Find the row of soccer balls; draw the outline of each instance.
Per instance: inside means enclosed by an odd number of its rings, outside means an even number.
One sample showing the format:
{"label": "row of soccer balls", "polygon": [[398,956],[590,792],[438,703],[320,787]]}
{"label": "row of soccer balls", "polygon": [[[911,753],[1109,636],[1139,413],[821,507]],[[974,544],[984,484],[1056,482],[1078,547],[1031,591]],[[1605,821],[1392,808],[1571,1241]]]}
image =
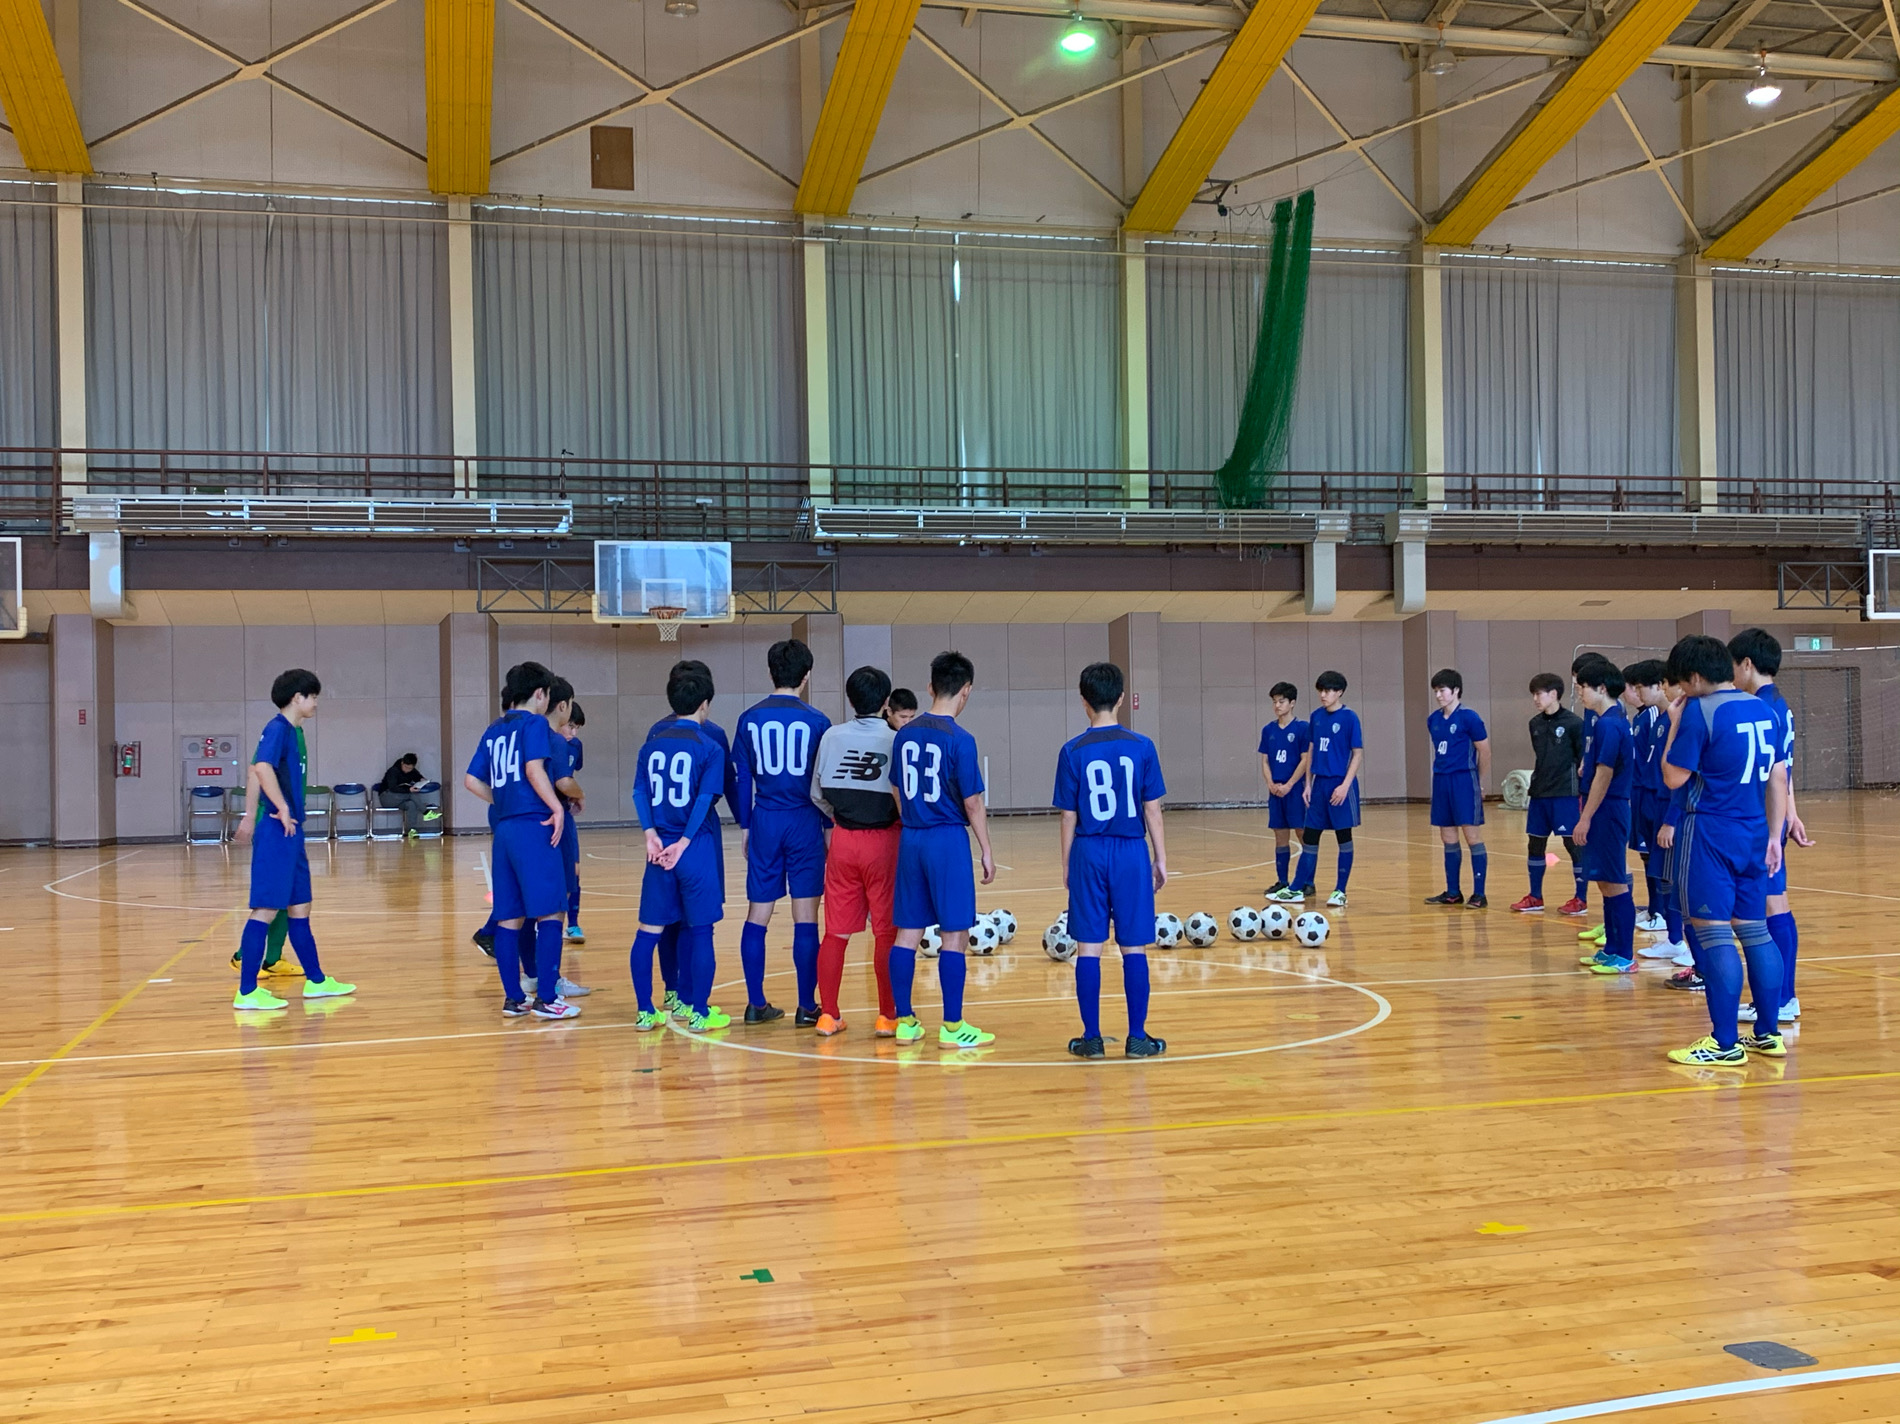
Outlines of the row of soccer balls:
{"label": "row of soccer balls", "polygon": [[[1282,905],[1270,905],[1258,910],[1247,906],[1236,907],[1228,917],[1228,929],[1237,940],[1280,939],[1290,934],[1305,946],[1316,947],[1324,943],[1330,932],[1329,920],[1317,910],[1294,916]],[[1219,926],[1212,913],[1196,912],[1184,921],[1170,912],[1156,916],[1155,945],[1169,949],[1184,941],[1195,947],[1210,947],[1218,938]],[[992,955],[998,947],[1012,942],[1018,931],[1017,918],[1008,909],[995,909],[980,915],[970,931],[970,952],[980,955]],[[1068,913],[1065,909],[1043,935],[1042,946],[1051,959],[1066,961],[1073,959],[1078,945],[1068,932]],[[939,927],[932,925],[923,932],[918,950],[927,958],[936,958],[941,951],[942,937]]]}

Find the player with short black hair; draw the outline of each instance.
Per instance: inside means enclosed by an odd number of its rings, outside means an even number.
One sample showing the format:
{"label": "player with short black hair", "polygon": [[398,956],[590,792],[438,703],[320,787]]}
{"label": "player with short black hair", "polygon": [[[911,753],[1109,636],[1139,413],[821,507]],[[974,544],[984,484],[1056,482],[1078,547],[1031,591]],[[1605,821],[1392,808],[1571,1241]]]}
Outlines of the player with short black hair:
{"label": "player with short black hair", "polygon": [[1645,907],[1636,917],[1635,928],[1659,937],[1638,951],[1640,958],[1672,959],[1679,948],[1666,908],[1668,898],[1660,874],[1663,858],[1656,840],[1668,811],[1668,791],[1661,778],[1661,763],[1668,723],[1662,709],[1667,700],[1663,688],[1666,666],[1660,658],[1641,659],[1622,668],[1626,684],[1623,700],[1630,719],[1635,772],[1631,803],[1630,849],[1638,853],[1643,863],[1647,895]]}
{"label": "player with short black hair", "polygon": [[1309,722],[1296,716],[1298,689],[1295,684],[1281,680],[1268,690],[1275,717],[1262,727],[1258,748],[1262,776],[1268,791],[1268,822],[1275,839],[1275,883],[1265,892],[1269,901],[1288,891],[1292,833],[1304,826],[1306,807],[1293,794],[1303,784],[1311,758],[1311,734]]}
{"label": "player with short black hair", "polygon": [[263,728],[250,766],[261,804],[268,803],[272,812],[257,819],[251,849],[249,916],[244,925],[239,952],[240,984],[232,1005],[239,1010],[281,1010],[288,1003],[257,984],[266,952],[269,927],[281,912],[288,911],[287,937],[305,975],[304,999],[318,999],[352,994],[356,986],[324,975],[309,922],[313,894],[303,826],[306,768],[300,724],[317,714],[321,680],[311,671],[299,668],[282,672],[272,683],[271,698],[279,712]]}
{"label": "player with short black hair", "polygon": [[679,993],[691,1012],[688,1024],[697,1033],[728,1027],[731,1018],[708,1001],[716,969],[713,928],[723,916],[724,888],[713,807],[725,781],[725,756],[703,729],[714,693],[711,674],[677,665],[668,681],[667,697],[673,716],[650,732],[638,755],[632,796],[646,842],[647,866],[643,876],[637,933],[630,955],[630,972],[637,996],[636,1030],[649,1032],[665,1025],[667,1014],[653,1002],[652,962],[664,930],[679,925]]}
{"label": "player with short black hair", "polygon": [[[1669,675],[1686,694],[1671,704],[1663,775],[1668,786],[1685,790],[1685,811],[1677,838],[1677,878],[1682,907],[1694,926],[1712,1033],[1688,1047],[1669,1051],[1670,1060],[1694,1066],[1741,1067],[1751,1053],[1782,1059],[1787,1050],[1779,1030],[1782,960],[1765,923],[1768,876],[1781,865],[1782,845],[1778,832],[1786,819],[1784,760],[1780,723],[1765,702],[1735,686],[1732,655],[1720,641],[1702,634],[1679,639],[1668,658]],[[1737,947],[1746,964],[1756,1012],[1754,1032],[1742,1036],[1737,1029],[1741,981]]]}
{"label": "player with short black hair", "polygon": [[885,719],[893,732],[900,730],[918,715],[919,707],[917,696],[910,688],[893,687],[886,701]]}
{"label": "player with short black hair", "polygon": [[931,661],[932,709],[909,723],[893,737],[893,754],[902,824],[894,899],[895,943],[891,956],[893,995],[898,1014],[896,1036],[900,1043],[919,1042],[925,1033],[911,1006],[916,954],[924,930],[935,925],[943,936],[938,965],[945,1015],[938,1039],[940,1048],[972,1048],[992,1042],[995,1038],[962,1017],[968,933],[976,918],[975,891],[969,855],[969,832],[974,832],[980,852],[983,884],[993,883],[995,873],[983,800],[984,784],[976,740],[955,721],[971,695],[975,671],[970,659],[956,651],[945,651]]}
{"label": "player with short black hair", "polygon": [[1303,789],[1305,812],[1301,855],[1293,884],[1268,900],[1283,903],[1301,902],[1317,893],[1313,880],[1317,870],[1319,840],[1326,829],[1334,831],[1338,852],[1336,888],[1327,901],[1328,908],[1343,909],[1347,904],[1346,890],[1353,863],[1353,830],[1359,823],[1359,774],[1363,759],[1363,734],[1357,715],[1342,705],[1348,680],[1336,670],[1325,670],[1314,682],[1322,706],[1310,721],[1312,748]]}
{"label": "player with short black hair", "polygon": [[1548,865],[1548,841],[1551,835],[1560,836],[1571,863],[1575,884],[1574,895],[1559,908],[1565,915],[1581,915],[1586,909],[1587,882],[1572,834],[1580,808],[1578,770],[1584,754],[1584,719],[1563,705],[1564,682],[1557,674],[1542,672],[1531,677],[1528,687],[1535,711],[1528,724],[1534,760],[1526,820],[1529,893],[1511,907],[1519,913],[1544,913],[1543,885]]}
{"label": "player with short black hair", "polygon": [[[577,775],[584,768],[584,747],[580,733],[586,722],[584,710],[578,700],[570,700],[566,723],[558,729],[568,745],[572,773]],[[583,944],[586,937],[579,923],[581,892],[579,873],[578,839],[576,834],[573,868],[567,911],[566,939],[571,943]],[[582,803],[574,806],[574,811],[584,811],[584,797]]]}
{"label": "player with short black hair", "polygon": [[825,869],[824,896],[825,930],[818,957],[819,1036],[830,1037],[846,1028],[838,1000],[848,939],[870,923],[873,935],[873,966],[880,1000],[875,1036],[894,1037],[898,1025],[888,963],[895,938],[893,899],[900,835],[897,800],[889,774],[894,733],[884,718],[892,683],[884,670],[864,665],[846,679],[846,695],[856,717],[851,722],[828,728],[817,747],[811,795],[834,823]]}
{"label": "player with short black hair", "polygon": [[1595,974],[1631,973],[1634,966],[1634,901],[1630,892],[1626,858],[1629,838],[1630,798],[1634,782],[1634,759],[1628,720],[1620,700],[1626,684],[1621,671],[1605,659],[1586,664],[1575,676],[1587,706],[1597,717],[1588,735],[1584,765],[1588,773],[1585,799],[1572,838],[1583,851],[1587,876],[1597,885],[1604,902],[1604,942],[1600,948],[1581,962]]}
{"label": "player with short black hair", "polygon": [[[578,908],[580,891],[577,815],[584,809],[584,795],[576,777],[580,758],[579,744],[571,732],[573,709],[573,689],[567,678],[556,676],[550,689],[547,721],[551,732],[547,773],[565,809],[560,847],[565,883],[564,908],[567,918],[564,932],[567,943],[583,943],[585,938],[578,925]],[[592,991],[562,975],[556,989],[563,999],[585,997]],[[524,965],[524,973],[532,973],[532,965]]]}
{"label": "player with short black hair", "polygon": [[[1427,717],[1427,730],[1433,753],[1431,810],[1430,823],[1439,830],[1444,849],[1446,891],[1427,899],[1427,904],[1485,908],[1488,853],[1482,836],[1484,787],[1491,766],[1488,734],[1480,714],[1462,704],[1463,676],[1454,668],[1443,668],[1432,676],[1430,686],[1439,707]],[[1462,862],[1461,840],[1471,848],[1474,890],[1468,901],[1461,892]]]}
{"label": "player with short black hair", "polygon": [[[1768,875],[1765,925],[1781,956],[1782,966],[1780,1021],[1799,1020],[1801,1009],[1794,985],[1799,935],[1787,892],[1786,846],[1789,840],[1806,849],[1814,844],[1798,814],[1793,779],[1794,726],[1792,712],[1776,681],[1782,661],[1782,646],[1766,629],[1748,628],[1731,638],[1728,647],[1736,667],[1735,681],[1738,689],[1754,695],[1767,705],[1777,721],[1784,762],[1779,771],[1784,783],[1785,814],[1778,834],[1783,847],[1782,862]],[[1756,1022],[1758,1012],[1753,1004],[1741,1006],[1741,1022]]]}
{"label": "player with short black hair", "polygon": [[811,799],[816,749],[832,722],[806,700],[815,659],[806,644],[794,638],[774,642],[766,656],[774,691],[740,716],[735,731],[733,811],[744,834],[748,909],[741,931],[741,960],[749,998],[744,1023],[761,1024],[783,1018],[783,1011],[765,1000],[766,934],[777,902],[789,893],[793,922],[792,958],[795,972],[798,1028],[816,1026],[822,1013],[817,1001],[819,952],[818,906],[825,884],[826,835],[832,824]]}
{"label": "player with short black hair", "polygon": [[[1112,662],[1096,662],[1083,668],[1077,687],[1091,726],[1065,744],[1058,754],[1052,803],[1061,813],[1059,843],[1068,900],[1069,931],[1077,943],[1076,979],[1083,1034],[1069,1041],[1068,1052],[1083,1059],[1106,1056],[1100,1023],[1101,953],[1112,931],[1121,953],[1129,1026],[1125,1057],[1156,1057],[1166,1051],[1165,1041],[1147,1034],[1146,1018],[1150,993],[1148,949],[1155,941],[1154,895],[1167,881],[1161,802],[1166,793],[1156,749],[1150,739],[1120,725],[1117,716],[1126,689],[1123,670]],[[1146,839],[1153,839],[1152,861]]]}
{"label": "player with short black hair", "polygon": [[[566,898],[566,882],[560,851],[566,815],[548,773],[552,736],[545,715],[556,678],[544,665],[528,660],[509,669],[504,682],[502,716],[488,726],[464,776],[466,789],[493,807],[492,890],[496,930],[494,958],[503,983],[505,1018],[532,1012],[536,1017],[560,1020],[579,1016],[580,1010],[559,994],[563,912]],[[524,1000],[519,968],[531,962],[537,975],[536,996],[531,1007]]]}

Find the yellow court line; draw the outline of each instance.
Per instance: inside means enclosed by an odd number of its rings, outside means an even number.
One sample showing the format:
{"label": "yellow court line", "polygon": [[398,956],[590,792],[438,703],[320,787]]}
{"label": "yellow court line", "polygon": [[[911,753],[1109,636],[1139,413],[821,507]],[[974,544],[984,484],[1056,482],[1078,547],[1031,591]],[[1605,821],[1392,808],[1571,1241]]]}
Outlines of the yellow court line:
{"label": "yellow court line", "polygon": [[4,1108],[55,1065],[74,1051],[94,1033],[133,1001],[154,978],[162,976],[191,951],[214,935],[237,910],[227,910],[200,937],[185,944],[161,966],[148,974],[49,1057],[41,1061],[0,1096],[0,1108]]}
{"label": "yellow court line", "polygon": [[940,1138],[570,1169],[566,1170],[164,1202],[87,1206],[0,1214],[0,1224],[136,1215],[193,1210],[374,1197],[620,1177],[708,1167],[731,1167],[928,1151],[1225,1130],[1262,1126],[1364,1120],[1444,1113],[1550,1107],[1722,1091],[1785,1089],[1900,1079],[1900,1069],[1789,1080],[1709,1083],[1467,1103],[1425,1104],[1384,1108],[1331,1110],[956,1138]]}

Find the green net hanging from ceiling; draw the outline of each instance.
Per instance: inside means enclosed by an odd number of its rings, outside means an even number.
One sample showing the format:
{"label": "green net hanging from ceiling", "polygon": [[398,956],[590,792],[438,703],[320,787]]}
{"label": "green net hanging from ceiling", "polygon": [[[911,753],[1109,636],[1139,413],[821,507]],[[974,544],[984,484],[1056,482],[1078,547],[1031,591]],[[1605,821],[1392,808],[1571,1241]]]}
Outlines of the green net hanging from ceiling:
{"label": "green net hanging from ceiling", "polygon": [[1299,370],[1310,272],[1315,199],[1310,189],[1294,199],[1283,199],[1274,206],[1271,223],[1271,252],[1252,366],[1245,390],[1233,450],[1216,475],[1220,506],[1228,509],[1263,508],[1274,477],[1284,468],[1289,442],[1293,402]]}

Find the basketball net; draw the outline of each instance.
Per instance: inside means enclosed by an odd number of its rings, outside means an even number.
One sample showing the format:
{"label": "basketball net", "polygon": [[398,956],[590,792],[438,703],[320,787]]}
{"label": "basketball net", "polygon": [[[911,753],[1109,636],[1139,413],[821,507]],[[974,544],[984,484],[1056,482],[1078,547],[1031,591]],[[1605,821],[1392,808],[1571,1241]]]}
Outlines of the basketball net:
{"label": "basketball net", "polygon": [[654,606],[647,611],[654,620],[662,643],[678,643],[685,608],[677,606]]}

